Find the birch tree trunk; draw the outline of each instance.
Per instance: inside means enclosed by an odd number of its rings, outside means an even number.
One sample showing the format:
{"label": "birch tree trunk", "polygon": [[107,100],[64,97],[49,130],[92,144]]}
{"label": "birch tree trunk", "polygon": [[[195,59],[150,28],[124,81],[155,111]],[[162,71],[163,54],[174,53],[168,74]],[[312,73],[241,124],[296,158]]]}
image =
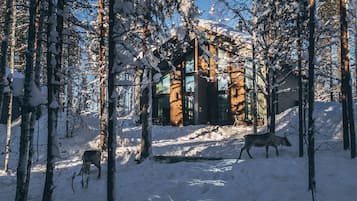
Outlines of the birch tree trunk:
{"label": "birch tree trunk", "polygon": [[33,62],[34,52],[35,30],[36,0],[30,0],[29,14],[30,12],[29,21],[28,44],[26,55],[25,84],[24,82],[24,99],[21,111],[22,118],[21,123],[21,135],[20,140],[19,161],[17,171],[17,183],[15,201],[26,201],[27,199],[30,177],[30,173],[32,161],[32,134],[31,129],[34,125],[31,125],[31,120],[33,113],[33,107],[31,104],[32,89],[33,79]]}
{"label": "birch tree trunk", "polygon": [[10,29],[12,22],[12,8],[14,7],[13,2],[13,0],[6,0],[6,9],[5,22],[3,30],[4,30],[4,34],[1,43],[0,63],[0,111],[2,111],[4,95],[3,93],[4,91],[4,87],[5,87],[7,83],[6,79],[6,75],[7,57],[8,43],[10,36]]}
{"label": "birch tree trunk", "polygon": [[44,1],[45,0],[37,0],[38,2],[38,8],[37,10],[39,18],[38,19],[38,29],[36,39],[36,49],[35,72],[35,82],[38,87],[40,86],[41,78],[41,74],[42,70],[41,66],[42,50],[43,36],[42,38],[43,33],[44,27],[43,28],[44,22],[45,14],[43,10],[45,8]]}
{"label": "birch tree trunk", "polygon": [[[55,141],[57,121],[57,114],[59,106],[59,85],[60,80],[58,76],[59,72],[61,72],[60,65],[60,58],[58,54],[61,50],[57,48],[62,48],[62,45],[58,45],[59,42],[62,42],[60,38],[61,36],[57,31],[56,26],[62,26],[57,23],[61,21],[56,18],[61,16],[56,14],[57,6],[61,6],[57,9],[63,11],[63,0],[58,0],[57,5],[53,4],[56,2],[49,0],[48,3],[48,19],[49,19],[47,31],[47,65],[48,103],[48,126],[47,149],[47,155],[46,174],[44,190],[42,200],[45,201],[51,201],[54,187],[53,181],[54,161],[54,154],[53,150],[55,145]],[[57,36],[59,37],[59,41],[57,40]]]}
{"label": "birch tree trunk", "polygon": [[107,183],[107,201],[115,201],[116,199],[115,193],[116,185],[116,179],[115,175],[116,169],[115,157],[116,147],[116,119],[117,95],[115,89],[115,75],[114,71],[115,57],[115,52],[114,29],[114,25],[115,19],[114,8],[115,0],[109,0],[109,25],[108,42],[109,46],[108,65],[108,93],[109,97],[108,114],[108,160]]}
{"label": "birch tree trunk", "polygon": [[[5,155],[4,168],[5,172],[8,172],[9,157],[10,151],[11,127],[12,129],[12,115],[13,95],[12,90],[10,90],[9,95],[8,112],[7,125],[6,132],[6,136],[5,147],[6,145]],[[12,15],[11,32],[10,53],[10,57],[9,68],[11,76],[10,77],[10,84],[11,84],[13,80],[14,66],[15,49],[16,41],[15,35],[16,27],[16,7],[12,5]],[[17,0],[13,0],[13,5],[15,5],[16,1]]]}
{"label": "birch tree trunk", "polygon": [[315,197],[316,182],[315,184],[315,167],[314,142],[315,144],[314,137],[314,121],[313,117],[314,107],[314,70],[315,48],[315,11],[316,7],[315,0],[309,0],[309,12],[310,10],[309,19],[309,25],[308,23],[309,31],[309,45],[308,49],[309,53],[309,69],[308,76],[309,80],[308,85],[308,91],[309,95],[308,100],[308,166],[309,178],[308,187],[310,191],[311,189],[313,201]]}
{"label": "birch tree trunk", "polygon": [[299,118],[299,157],[303,157],[304,153],[303,139],[304,133],[304,127],[303,120],[304,122],[303,113],[303,89],[302,78],[303,80],[302,73],[302,43],[301,32],[302,22],[301,24],[302,16],[302,9],[306,9],[302,7],[304,6],[303,5],[299,5],[299,12],[297,18],[297,39],[298,59],[298,63],[299,77],[298,84],[299,104],[298,108]]}
{"label": "birch tree trunk", "polygon": [[252,0],[252,4],[253,22],[253,28],[252,33],[253,31],[252,44],[252,63],[253,79],[252,77],[253,85],[253,101],[252,105],[253,121],[253,133],[256,134],[257,132],[257,88],[257,80],[256,71],[257,73],[256,64],[256,49],[255,51],[256,45],[256,32],[257,26],[256,5],[255,0]]}

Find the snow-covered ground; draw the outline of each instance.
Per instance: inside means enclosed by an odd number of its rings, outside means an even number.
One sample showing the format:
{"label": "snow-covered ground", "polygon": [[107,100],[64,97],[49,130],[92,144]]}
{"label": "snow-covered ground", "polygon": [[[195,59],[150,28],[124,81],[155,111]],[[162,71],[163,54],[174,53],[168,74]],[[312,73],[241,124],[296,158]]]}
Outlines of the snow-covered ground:
{"label": "snow-covered ground", "polygon": [[[307,157],[298,158],[298,117],[297,108],[292,108],[278,115],[277,135],[287,135],[293,147],[279,147],[280,157],[276,157],[274,149],[270,149],[270,158],[265,159],[265,148],[252,148],[251,153],[255,159],[249,159],[245,151],[241,160],[237,160],[243,141],[242,137],[246,134],[251,133],[251,128],[226,126],[221,127],[202,125],[181,127],[159,126],[153,126],[153,155],[199,157],[221,159],[217,160],[204,160],[169,163],[163,161],[147,160],[139,164],[135,163],[135,157],[138,153],[140,145],[140,127],[132,126],[125,126],[117,139],[117,155],[116,190],[117,200],[126,201],[235,201],[239,200],[250,201],[302,201],[311,200],[311,194],[308,190],[308,182]],[[348,151],[343,151],[342,142],[342,136],[341,109],[340,105],[332,103],[317,103],[315,108],[316,124],[316,171],[317,201],[353,201],[357,199],[357,170],[357,159],[351,159]],[[63,118],[60,123],[58,135],[58,145],[60,156],[56,162],[54,200],[59,201],[106,201],[106,175],[107,171],[105,153],[102,162],[102,179],[96,179],[97,170],[93,165],[89,179],[89,185],[87,189],[81,188],[81,179],[78,175],[73,181],[74,193],[72,189],[72,175],[80,170],[81,160],[81,155],[85,149],[95,148],[98,142],[99,126],[97,118],[86,116],[78,122],[73,138],[65,138]],[[37,201],[42,199],[45,172],[46,124],[36,124],[34,144],[35,152],[29,192],[29,201]],[[12,139],[12,148],[10,166],[11,171],[7,174],[0,170],[0,201],[14,200],[16,188],[16,172],[18,152],[18,143],[20,132],[18,124],[14,124]],[[1,151],[0,160],[0,168],[3,169],[5,133],[4,126],[1,126],[0,147]],[[45,116],[41,121],[46,122]],[[263,132],[265,128],[259,128]]]}

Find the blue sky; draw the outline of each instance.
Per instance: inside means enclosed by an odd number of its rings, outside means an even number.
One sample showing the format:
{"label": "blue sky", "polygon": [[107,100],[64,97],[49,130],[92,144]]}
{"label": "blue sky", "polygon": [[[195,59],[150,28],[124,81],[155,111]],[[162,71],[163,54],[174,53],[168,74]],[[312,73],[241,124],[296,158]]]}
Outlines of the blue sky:
{"label": "blue sky", "polygon": [[207,16],[209,10],[210,10],[212,3],[213,5],[214,0],[196,0],[196,2],[200,10],[204,12],[203,18],[208,18],[208,14]]}

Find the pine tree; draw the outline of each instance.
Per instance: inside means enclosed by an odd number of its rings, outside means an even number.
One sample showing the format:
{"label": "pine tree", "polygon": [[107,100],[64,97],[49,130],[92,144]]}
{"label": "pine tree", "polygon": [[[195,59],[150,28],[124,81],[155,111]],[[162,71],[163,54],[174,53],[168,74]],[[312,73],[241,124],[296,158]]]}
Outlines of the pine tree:
{"label": "pine tree", "polygon": [[117,99],[116,101],[115,82],[115,72],[114,74],[115,66],[115,48],[114,33],[115,19],[114,6],[115,0],[109,0],[109,23],[108,42],[109,46],[108,65],[108,93],[109,97],[108,112],[108,155],[108,160],[107,183],[107,201],[115,201],[116,199],[115,195],[116,183],[116,174],[115,176],[116,168],[115,160],[116,146],[116,128],[115,130]]}
{"label": "pine tree", "polygon": [[106,67],[106,55],[105,38],[104,17],[105,13],[104,2],[103,0],[98,0],[98,12],[99,34],[99,58],[100,80],[100,148],[103,150],[107,149],[106,148],[107,130],[107,124],[106,99],[107,101],[106,94],[106,76],[107,72]]}
{"label": "pine tree", "polygon": [[24,98],[21,113],[22,118],[21,123],[21,131],[19,157],[19,161],[17,171],[17,183],[15,201],[26,201],[28,193],[30,177],[30,173],[32,160],[32,137],[33,139],[31,128],[33,127],[31,119],[34,114],[33,109],[34,107],[32,98],[33,82],[33,62],[34,52],[35,30],[36,1],[37,0],[30,0],[29,12],[30,14],[29,21],[28,44],[26,58],[25,80],[24,87]]}
{"label": "pine tree", "polygon": [[47,155],[46,174],[44,190],[42,200],[45,201],[51,201],[54,187],[53,181],[54,167],[55,166],[54,161],[55,156],[53,150],[55,146],[55,141],[57,125],[57,115],[59,107],[59,89],[61,81],[59,77],[61,73],[61,65],[62,45],[63,15],[62,17],[64,3],[63,0],[58,0],[57,5],[54,5],[52,0],[48,2],[48,16],[47,39],[47,64],[48,102],[47,113],[48,111],[48,126],[47,149]]}
{"label": "pine tree", "polygon": [[348,54],[349,50],[348,45],[348,35],[347,12],[347,0],[340,0],[340,4],[341,26],[341,65],[342,81],[341,79],[342,85],[342,90],[341,88],[342,93],[343,109],[342,107],[343,112],[346,117],[347,123],[343,125],[348,128],[344,128],[344,132],[346,130],[348,136],[350,140],[351,158],[355,158],[356,154],[355,135],[355,130],[353,110],[353,101],[352,94],[351,79]]}
{"label": "pine tree", "polygon": [[2,111],[3,101],[4,95],[3,90],[4,92],[4,88],[7,84],[6,78],[5,75],[6,69],[5,71],[8,61],[8,56],[7,58],[8,52],[8,46],[11,30],[10,30],[12,22],[12,10],[14,6],[13,4],[13,0],[6,0],[6,11],[4,28],[4,32],[1,43],[0,62],[0,111]]}
{"label": "pine tree", "polygon": [[314,65],[315,59],[315,11],[316,7],[315,0],[309,0],[309,25],[308,23],[309,31],[309,45],[308,49],[309,53],[309,61],[308,80],[309,78],[308,85],[308,91],[309,95],[308,104],[308,161],[309,183],[308,181],[309,186],[309,190],[311,190],[313,199],[314,201],[316,187],[315,180],[315,166],[314,133],[314,121],[313,117],[314,107],[314,71],[315,63]]}

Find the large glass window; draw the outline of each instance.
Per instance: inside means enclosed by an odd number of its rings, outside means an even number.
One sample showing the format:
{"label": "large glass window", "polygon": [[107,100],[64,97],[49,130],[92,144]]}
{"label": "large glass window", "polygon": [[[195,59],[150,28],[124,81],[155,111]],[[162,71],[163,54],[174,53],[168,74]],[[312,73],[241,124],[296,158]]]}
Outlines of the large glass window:
{"label": "large glass window", "polygon": [[218,63],[218,71],[223,71],[227,69],[227,63],[228,57],[226,51],[222,50],[223,49],[218,49],[218,60],[219,58],[217,65]]}
{"label": "large glass window", "polygon": [[156,93],[157,95],[162,94],[169,94],[170,92],[170,74],[165,74],[167,75],[164,75],[160,81],[156,84]]}
{"label": "large glass window", "polygon": [[224,91],[228,90],[228,85],[230,81],[229,77],[227,73],[219,73],[221,74],[217,74],[218,84],[217,82],[218,86],[218,91]]}
{"label": "large glass window", "polygon": [[192,96],[186,96],[185,99],[185,122],[188,124],[193,124],[194,122],[194,97]]}
{"label": "large glass window", "polygon": [[153,122],[156,123],[165,125],[170,123],[170,103],[169,99],[170,87],[170,74],[168,73],[166,74],[165,74],[155,86],[155,94],[153,102]]}
{"label": "large glass window", "polygon": [[226,94],[219,94],[218,97],[218,112],[217,110],[218,116],[218,123],[223,124],[229,123],[228,122],[228,116],[229,110],[228,99],[228,95]]}
{"label": "large glass window", "polygon": [[218,49],[217,54],[218,58],[217,67],[218,72],[217,73],[217,88],[218,92],[217,103],[217,119],[219,124],[224,124],[228,123],[229,119],[229,108],[228,91],[228,87],[230,82],[230,78],[228,73],[227,70],[228,65],[227,60],[228,62],[228,56],[227,52],[222,49]]}
{"label": "large glass window", "polygon": [[185,68],[185,73],[194,73],[194,57],[192,53],[191,55],[189,55],[186,61]]}
{"label": "large glass window", "polygon": [[194,92],[194,76],[192,75],[187,75],[189,76],[185,76],[185,91],[188,92]]}
{"label": "large glass window", "polygon": [[158,119],[159,123],[163,124],[164,125],[169,124],[170,118],[170,105],[169,96],[165,95],[158,98]]}
{"label": "large glass window", "polygon": [[184,98],[184,120],[185,124],[193,124],[194,122],[194,102],[195,82],[194,74],[195,72],[194,60],[194,56],[195,55],[191,54],[186,57],[185,64],[184,88],[185,95]]}

